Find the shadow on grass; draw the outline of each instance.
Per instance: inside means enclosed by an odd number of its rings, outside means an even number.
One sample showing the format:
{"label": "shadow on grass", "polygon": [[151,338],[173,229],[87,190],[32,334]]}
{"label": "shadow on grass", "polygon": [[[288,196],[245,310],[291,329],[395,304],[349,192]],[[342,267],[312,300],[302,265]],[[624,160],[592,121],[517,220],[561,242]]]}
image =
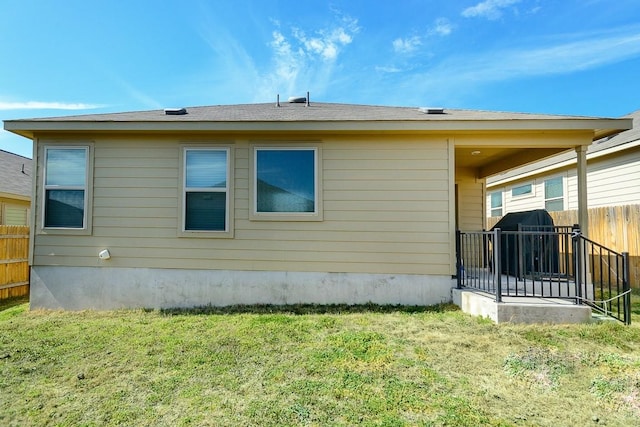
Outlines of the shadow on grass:
{"label": "shadow on grass", "polygon": [[26,295],[25,296],[15,297],[2,300],[0,300],[0,312],[9,309],[18,305],[21,305],[29,302],[29,297],[30,296]]}
{"label": "shadow on grass", "polygon": [[634,288],[631,293],[631,312],[632,314],[640,316],[640,289]]}
{"label": "shadow on grass", "polygon": [[388,305],[368,304],[360,304],[356,305],[338,304],[325,305],[311,304],[271,305],[262,304],[250,305],[238,305],[222,307],[206,306],[187,308],[159,309],[159,313],[169,316],[176,315],[199,315],[222,314],[290,314],[294,315],[327,314],[372,313],[405,313],[409,314],[416,313],[437,313],[455,311],[459,311],[459,308],[453,304],[448,303],[436,304],[438,305],[426,306]]}

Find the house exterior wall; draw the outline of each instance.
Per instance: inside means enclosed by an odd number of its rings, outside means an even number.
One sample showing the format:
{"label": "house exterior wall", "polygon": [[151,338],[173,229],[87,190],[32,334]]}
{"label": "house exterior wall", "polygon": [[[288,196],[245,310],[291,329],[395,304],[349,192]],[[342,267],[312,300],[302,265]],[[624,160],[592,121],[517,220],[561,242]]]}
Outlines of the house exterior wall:
{"label": "house exterior wall", "polygon": [[[391,141],[357,141],[325,140],[318,145],[322,145],[324,221],[249,221],[249,141],[234,141],[235,163],[234,202],[235,237],[231,239],[177,237],[179,204],[179,158],[181,141],[171,140],[95,140],[95,164],[93,180],[93,230],[88,236],[66,236],[52,231],[35,235],[34,265],[95,266],[99,249],[108,248],[112,252],[111,267],[185,268],[290,271],[324,271],[429,274],[449,274],[447,145],[445,141],[434,140],[428,144],[417,140]],[[42,192],[39,185],[35,221],[42,222]],[[277,145],[281,142],[265,142]]]}
{"label": "house exterior wall", "polygon": [[[587,176],[588,193],[587,198],[588,208],[625,205],[640,204],[640,193],[637,189],[640,182],[640,147],[609,155],[588,159]],[[487,189],[486,204],[486,216],[491,218],[491,193],[502,190],[503,204],[503,216],[505,213],[545,208],[544,181],[552,178],[563,177],[564,199],[564,210],[578,210],[577,169],[573,167],[565,167],[520,179],[515,179],[508,183],[492,186]],[[514,188],[528,183],[532,184],[533,194],[525,196],[513,197],[510,192]]]}
{"label": "house exterior wall", "polygon": [[[600,157],[589,163],[587,176],[588,184],[588,208],[634,204],[640,204],[640,160],[640,146],[634,149],[613,155]],[[570,208],[576,202],[577,194],[569,192]]]}
{"label": "house exterior wall", "polygon": [[468,231],[473,230],[475,231],[484,229],[484,218],[478,215],[478,212],[483,212],[485,208],[485,189],[484,180],[480,180],[476,178],[473,170],[460,168],[456,170],[457,202],[457,228],[461,230]]}
{"label": "house exterior wall", "polygon": [[[124,289],[128,286],[125,272],[142,272],[150,286],[148,299],[130,298],[132,305],[153,306],[158,303],[157,290],[162,287],[167,294],[188,293],[192,285],[194,298],[180,299],[180,305],[225,304],[238,300],[214,292],[203,298],[202,286],[173,280],[169,270],[189,270],[214,290],[213,283],[232,283],[230,272],[237,272],[239,286],[251,293],[250,279],[263,278],[281,289],[264,295],[282,295],[282,289],[304,288],[296,280],[315,278],[320,290],[292,293],[309,302],[366,302],[366,294],[374,300],[374,289],[382,283],[396,283],[376,302],[411,303],[403,293],[417,304],[431,304],[448,300],[452,274],[449,199],[449,147],[446,138],[387,137],[302,139],[288,140],[271,137],[267,140],[254,139],[188,137],[179,139],[154,137],[88,139],[80,137],[51,140],[40,138],[38,144],[38,173],[34,214],[37,230],[34,235],[33,267],[34,273],[32,306],[56,306],[65,299],[54,294],[68,288],[57,269],[62,268],[70,274],[88,274],[96,280],[86,288],[92,288],[101,276],[105,281],[86,295],[105,295],[109,277],[122,277]],[[250,159],[252,145],[295,146],[300,143],[321,146],[323,221],[268,221],[249,219]],[[233,238],[193,238],[180,236],[180,154],[182,144],[210,146],[233,146]],[[91,229],[86,235],[68,235],[42,229],[42,160],[45,145],[90,142],[93,148],[93,171]],[[344,274],[356,275],[369,283],[369,292],[360,291],[360,297],[331,291],[333,284]],[[111,260],[100,260],[97,255],[103,249],[110,250]],[[281,303],[282,297],[266,298],[254,302]],[[314,292],[337,296],[333,301],[315,296]]]}

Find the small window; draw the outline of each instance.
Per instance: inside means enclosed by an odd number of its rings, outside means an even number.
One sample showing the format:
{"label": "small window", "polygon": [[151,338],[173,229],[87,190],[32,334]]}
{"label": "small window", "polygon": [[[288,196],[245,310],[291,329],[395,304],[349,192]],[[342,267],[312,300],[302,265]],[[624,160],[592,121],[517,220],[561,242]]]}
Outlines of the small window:
{"label": "small window", "polygon": [[254,217],[261,218],[269,217],[282,219],[296,217],[300,218],[317,219],[320,211],[319,206],[318,149],[314,147],[306,148],[254,148],[253,209]]}
{"label": "small window", "polygon": [[44,196],[44,209],[43,222],[44,228],[77,229],[85,229],[87,225],[87,176],[89,147],[45,147]]}
{"label": "small window", "polygon": [[185,148],[184,152],[183,177],[184,181],[183,198],[183,231],[200,232],[229,232],[229,148]]}
{"label": "small window", "polygon": [[499,191],[491,193],[491,216],[494,217],[498,216],[502,216],[503,213],[502,208],[503,204],[502,191]]}
{"label": "small window", "polygon": [[527,184],[516,187],[513,187],[511,191],[512,193],[512,197],[516,197],[520,196],[531,195],[532,193],[532,184]]}
{"label": "small window", "polygon": [[564,210],[563,183],[563,177],[557,177],[547,180],[546,179],[544,183],[545,199],[545,209],[548,211],[560,211]]}

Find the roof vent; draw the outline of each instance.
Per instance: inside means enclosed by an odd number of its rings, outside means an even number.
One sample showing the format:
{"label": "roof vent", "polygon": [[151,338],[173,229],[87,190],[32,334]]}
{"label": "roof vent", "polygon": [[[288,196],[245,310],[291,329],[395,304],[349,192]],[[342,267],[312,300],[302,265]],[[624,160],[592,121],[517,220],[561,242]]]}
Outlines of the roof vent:
{"label": "roof vent", "polygon": [[305,103],[307,102],[307,98],[303,96],[304,97],[297,97],[293,96],[288,98],[288,102],[291,103]]}
{"label": "roof vent", "polygon": [[443,114],[445,113],[444,108],[440,107],[423,107],[419,108],[419,111],[425,114]]}
{"label": "roof vent", "polygon": [[165,108],[164,111],[165,115],[183,115],[187,114],[187,112],[186,108]]}

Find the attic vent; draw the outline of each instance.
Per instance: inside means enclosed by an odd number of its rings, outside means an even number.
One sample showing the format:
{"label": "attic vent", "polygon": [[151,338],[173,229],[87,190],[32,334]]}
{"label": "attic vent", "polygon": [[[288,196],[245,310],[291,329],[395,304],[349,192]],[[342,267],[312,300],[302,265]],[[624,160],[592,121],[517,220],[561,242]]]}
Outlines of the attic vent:
{"label": "attic vent", "polygon": [[293,96],[288,98],[288,102],[291,103],[306,103],[306,97],[293,97]]}
{"label": "attic vent", "polygon": [[440,107],[422,107],[418,109],[420,110],[419,111],[425,114],[444,114],[444,108]]}
{"label": "attic vent", "polygon": [[165,115],[183,115],[187,114],[187,110],[184,108],[166,108],[168,109],[164,109]]}

